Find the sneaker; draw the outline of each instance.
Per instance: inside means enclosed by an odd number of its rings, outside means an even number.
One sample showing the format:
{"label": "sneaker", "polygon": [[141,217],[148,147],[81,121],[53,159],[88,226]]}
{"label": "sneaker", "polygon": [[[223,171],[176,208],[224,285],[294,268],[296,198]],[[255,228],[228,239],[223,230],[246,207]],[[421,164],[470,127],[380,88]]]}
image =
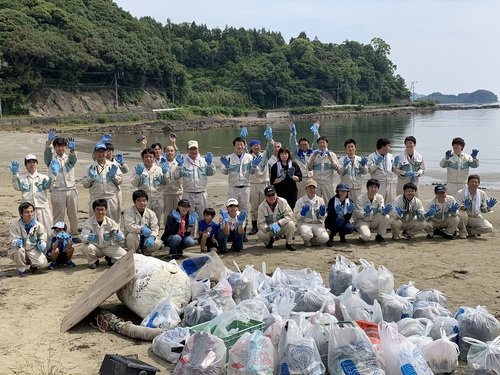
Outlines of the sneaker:
{"label": "sneaker", "polygon": [[429,234],[427,234],[426,238],[428,239],[432,239],[433,237],[433,235]]}
{"label": "sneaker", "polygon": [[76,265],[72,260],[68,260],[65,264],[65,266],[72,268],[77,266]]}
{"label": "sneaker", "polygon": [[296,247],[292,244],[286,244],[285,249],[292,251],[295,251],[296,249]]}
{"label": "sneaker", "polygon": [[30,268],[31,273],[33,273],[33,274],[37,272],[38,271],[38,267],[33,265],[31,265]]}
{"label": "sneaker", "polygon": [[75,244],[81,243],[81,239],[78,237],[72,237],[72,242]]}
{"label": "sneaker", "polygon": [[268,244],[266,246],[267,249],[272,249],[273,247],[274,241],[275,241],[274,237],[271,237]]}
{"label": "sneaker", "polygon": [[392,238],[393,241],[399,241],[400,239],[400,237],[398,236],[393,235]]}
{"label": "sneaker", "polygon": [[467,239],[467,234],[463,233],[461,234],[459,234],[459,238],[462,239]]}
{"label": "sneaker", "polygon": [[415,241],[416,239],[409,234],[405,231],[402,233],[405,238],[410,241]]}
{"label": "sneaker", "polygon": [[18,274],[19,277],[24,277],[28,275],[28,271],[26,270],[22,271],[19,271]]}
{"label": "sneaker", "polygon": [[329,239],[326,244],[326,246],[330,247],[334,246],[334,241],[333,239]]}
{"label": "sneaker", "polygon": [[433,234],[436,235],[442,236],[444,232],[441,229],[437,228],[435,230],[434,228]]}
{"label": "sneaker", "polygon": [[449,240],[454,240],[454,236],[443,232],[442,235],[443,238]]}
{"label": "sneaker", "polygon": [[258,228],[256,227],[252,227],[251,232],[250,230],[249,235],[254,235],[258,232]]}
{"label": "sneaker", "polygon": [[243,242],[248,242],[248,237],[247,239],[246,234],[243,238]]}
{"label": "sneaker", "polygon": [[340,243],[346,243],[347,242],[345,236],[340,235]]}
{"label": "sneaker", "polygon": [[108,257],[110,256],[106,256],[104,257],[106,261],[108,266],[112,266],[113,265],[112,258]]}
{"label": "sneaker", "polygon": [[99,265],[99,259],[98,259],[93,263],[89,264],[88,268],[92,269],[96,269]]}
{"label": "sneaker", "polygon": [[388,243],[386,239],[382,236],[379,234],[377,234],[375,238],[376,242],[380,243],[381,244],[386,244]]}
{"label": "sneaker", "polygon": [[48,270],[53,270],[57,268],[58,264],[55,262],[51,262],[49,266],[48,265]]}
{"label": "sneaker", "polygon": [[309,241],[304,241],[304,246],[307,247],[312,247],[312,243]]}

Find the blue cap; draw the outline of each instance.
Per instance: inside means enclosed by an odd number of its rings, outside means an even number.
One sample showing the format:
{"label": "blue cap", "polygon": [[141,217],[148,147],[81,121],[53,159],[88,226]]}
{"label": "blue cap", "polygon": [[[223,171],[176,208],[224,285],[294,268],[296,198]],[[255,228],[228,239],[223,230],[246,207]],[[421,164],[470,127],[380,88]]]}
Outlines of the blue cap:
{"label": "blue cap", "polygon": [[251,147],[255,145],[259,145],[262,143],[258,140],[252,140],[249,144],[250,148]]}
{"label": "blue cap", "polygon": [[94,147],[93,151],[94,150],[95,151],[101,149],[102,149],[106,150],[107,148],[105,144],[103,143],[97,143]]}
{"label": "blue cap", "polygon": [[343,183],[339,183],[336,187],[336,191],[345,191],[349,192],[350,190],[348,186],[346,185],[348,184]]}

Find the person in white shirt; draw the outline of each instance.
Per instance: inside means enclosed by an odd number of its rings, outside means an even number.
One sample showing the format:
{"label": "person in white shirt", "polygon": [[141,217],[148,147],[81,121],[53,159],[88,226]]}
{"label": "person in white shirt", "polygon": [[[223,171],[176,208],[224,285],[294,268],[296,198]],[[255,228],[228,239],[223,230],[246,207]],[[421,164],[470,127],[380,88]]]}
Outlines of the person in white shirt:
{"label": "person in white shirt", "polygon": [[377,150],[369,155],[367,164],[371,179],[377,179],[380,184],[379,193],[384,197],[384,202],[388,203],[392,202],[394,198],[393,175],[392,171],[394,158],[390,152],[390,141],[385,138],[379,138],[376,145]]}
{"label": "person in white shirt", "polygon": [[396,197],[392,205],[393,207],[391,221],[392,240],[400,240],[400,231],[403,230],[402,234],[409,240],[414,240],[417,233],[424,230],[427,224],[426,218],[431,217],[435,212],[432,208],[425,213],[422,202],[416,197],[417,186],[411,182],[404,185],[403,189],[404,193]]}
{"label": "person in white shirt", "polygon": [[318,146],[318,149],[314,150],[309,160],[308,169],[313,172],[313,179],[318,183],[317,194],[320,196],[327,202],[334,196],[334,180],[335,176],[334,172],[339,169],[339,163],[336,154],[328,149],[329,140],[324,136],[318,138],[316,142]]}
{"label": "person in white shirt", "polygon": [[230,241],[232,242],[231,250],[238,252],[243,251],[243,242],[244,230],[246,223],[247,212],[239,209],[239,203],[237,199],[233,198],[229,198],[226,204],[226,210],[221,209],[220,212],[221,216],[219,225],[219,229],[217,233],[217,242],[222,253],[227,253],[227,242]]}
{"label": "person in white shirt", "polygon": [[[403,187],[405,183],[412,182],[418,187],[419,183],[419,178],[425,173],[425,165],[423,157],[415,150],[416,142],[416,138],[413,136],[407,136],[404,141],[405,149],[402,154],[395,157],[394,160],[393,172],[398,176],[396,194],[398,195],[403,194]],[[416,196],[418,197],[418,191]]]}
{"label": "person in white shirt", "polygon": [[341,182],[345,184],[349,187],[349,199],[356,204],[357,197],[362,194],[362,186],[363,188],[362,176],[367,174],[368,170],[367,166],[368,158],[364,156],[362,157],[356,156],[355,151],[356,153],[357,144],[355,140],[351,138],[344,142],[344,146],[346,151],[346,155],[340,158],[338,172],[339,173]]}
{"label": "person in white shirt", "polygon": [[426,229],[427,234],[427,238],[433,238],[434,235],[441,235],[444,239],[453,240],[458,227],[459,221],[458,212],[459,206],[454,197],[447,195],[445,185],[437,185],[434,190],[435,194],[435,197],[431,199],[428,203],[427,209],[430,210],[433,206],[435,209],[435,214],[429,217]]}

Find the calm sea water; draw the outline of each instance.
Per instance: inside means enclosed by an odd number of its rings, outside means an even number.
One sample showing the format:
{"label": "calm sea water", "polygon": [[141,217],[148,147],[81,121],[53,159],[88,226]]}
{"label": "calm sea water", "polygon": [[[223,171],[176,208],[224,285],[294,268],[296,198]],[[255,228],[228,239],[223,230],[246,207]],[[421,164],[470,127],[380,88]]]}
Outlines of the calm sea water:
{"label": "calm sea water", "polygon": [[[426,173],[421,182],[426,183],[433,183],[446,180],[446,170],[438,166],[446,151],[451,148],[451,140],[455,137],[461,137],[466,141],[465,152],[470,154],[473,148],[479,149],[480,167],[472,171],[481,175],[483,187],[500,188],[500,158],[498,137],[500,133],[500,109],[471,109],[469,110],[446,110],[423,113],[380,116],[367,116],[338,119],[324,119],[321,124],[320,133],[329,139],[329,147],[340,156],[344,154],[343,144],[346,139],[353,138],[357,141],[358,155],[368,154],[374,151],[377,139],[383,137],[388,138],[391,142],[391,153],[396,154],[401,153],[404,148],[404,138],[409,135],[415,136],[417,140],[416,150],[423,155],[426,165]],[[178,146],[182,150],[191,138],[199,141],[201,154],[211,151],[217,156],[232,152],[232,140],[239,135],[240,129],[232,128],[199,132],[191,131],[178,131]],[[139,135],[123,135],[115,134],[112,141],[117,152],[124,152],[131,165],[139,161],[137,139]],[[289,142],[288,121],[283,118],[283,122],[273,125],[273,138],[288,146]],[[296,121],[298,136],[313,139],[310,129],[311,121]],[[259,139],[265,144],[264,126],[248,128],[248,140]],[[146,134],[150,143],[159,141],[163,146],[169,141],[166,133]],[[101,135],[87,138],[89,149],[93,142],[97,142]]]}

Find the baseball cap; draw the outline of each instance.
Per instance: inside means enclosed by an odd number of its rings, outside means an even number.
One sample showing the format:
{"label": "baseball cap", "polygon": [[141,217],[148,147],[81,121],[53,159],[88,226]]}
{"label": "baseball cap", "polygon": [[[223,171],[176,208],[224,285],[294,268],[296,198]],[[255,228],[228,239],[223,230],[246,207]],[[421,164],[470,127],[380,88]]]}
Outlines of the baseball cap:
{"label": "baseball cap", "polygon": [[229,198],[226,204],[226,207],[228,207],[232,205],[234,205],[238,206],[239,204],[238,200],[234,198],[230,198],[230,200]]}
{"label": "baseball cap", "polygon": [[94,147],[94,149],[92,150],[96,151],[100,149],[102,149],[106,150],[107,148],[105,144],[103,143],[97,143]]}
{"label": "baseball cap", "polygon": [[306,185],[306,187],[312,186],[317,187],[317,185],[316,181],[315,181],[311,179],[309,180],[307,180]]}
{"label": "baseball cap", "polygon": [[33,160],[37,161],[37,157],[33,154],[30,154],[26,155],[24,159],[25,163],[29,161],[29,160]]}
{"label": "baseball cap", "polygon": [[266,196],[270,194],[276,194],[276,190],[275,190],[274,186],[270,185],[268,186],[264,189],[264,193]]}
{"label": "baseball cap", "polygon": [[189,206],[190,208],[190,204],[189,200],[185,199],[181,199],[178,203],[178,206]]}
{"label": "baseball cap", "polygon": [[249,144],[250,148],[251,147],[255,145],[259,145],[262,143],[258,140],[252,140]]}
{"label": "baseball cap", "polygon": [[434,190],[435,194],[443,192],[446,192],[446,187],[443,185],[437,185]]}
{"label": "baseball cap", "polygon": [[50,229],[61,229],[66,230],[67,228],[66,224],[62,221],[59,221],[54,224],[54,226]]}
{"label": "baseball cap", "polygon": [[349,192],[350,190],[348,186],[346,185],[348,184],[343,183],[339,183],[336,187],[336,191],[345,191]]}
{"label": "baseball cap", "polygon": [[198,142],[195,140],[190,140],[189,142],[188,140],[187,148],[189,149],[193,147],[198,148],[199,148],[198,146]]}

